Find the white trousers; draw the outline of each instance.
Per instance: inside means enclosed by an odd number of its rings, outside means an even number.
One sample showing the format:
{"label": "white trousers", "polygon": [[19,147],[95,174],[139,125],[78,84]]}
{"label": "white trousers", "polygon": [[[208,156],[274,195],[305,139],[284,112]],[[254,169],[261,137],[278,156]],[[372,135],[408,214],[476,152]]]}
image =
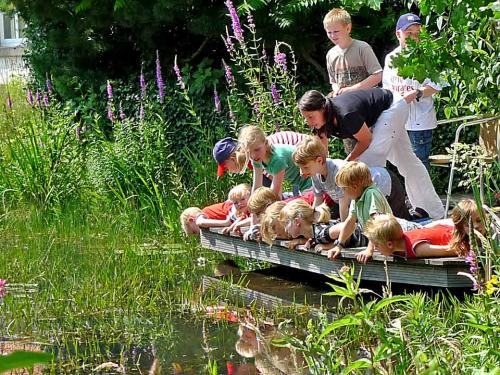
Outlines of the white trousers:
{"label": "white trousers", "polygon": [[428,172],[423,164],[413,151],[405,126],[409,112],[409,105],[402,99],[393,102],[390,108],[382,112],[372,129],[372,140],[369,146],[358,159],[366,164],[370,167],[385,167],[387,160],[397,167],[398,171],[405,179],[405,189],[411,204],[414,208],[419,207],[427,211],[430,217],[435,219],[444,217],[444,210],[443,205],[433,186]]}

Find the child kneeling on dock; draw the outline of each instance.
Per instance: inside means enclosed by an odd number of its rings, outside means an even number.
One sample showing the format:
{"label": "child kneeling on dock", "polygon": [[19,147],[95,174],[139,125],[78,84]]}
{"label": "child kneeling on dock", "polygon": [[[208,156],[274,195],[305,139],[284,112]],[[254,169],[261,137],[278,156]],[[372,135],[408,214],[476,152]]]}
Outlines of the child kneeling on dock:
{"label": "child kneeling on dock", "polygon": [[225,227],[227,231],[231,231],[234,226],[248,217],[247,205],[250,194],[250,187],[246,184],[240,184],[231,189],[228,195],[228,200],[224,202],[208,206],[202,209],[195,207],[189,207],[182,212],[180,218],[182,229],[186,235],[199,235],[200,228],[221,227]]}
{"label": "child kneeling on dock", "polygon": [[[451,212],[451,222],[444,220],[432,225],[419,229],[404,232],[400,224],[393,215],[388,214],[376,216],[367,222],[364,233],[382,255],[391,255],[402,256],[406,258],[458,256],[464,257],[470,252],[470,237],[471,229],[483,234],[485,230],[475,202],[470,199],[464,199]],[[368,249],[358,254],[357,258],[364,263],[372,256],[373,252]]]}

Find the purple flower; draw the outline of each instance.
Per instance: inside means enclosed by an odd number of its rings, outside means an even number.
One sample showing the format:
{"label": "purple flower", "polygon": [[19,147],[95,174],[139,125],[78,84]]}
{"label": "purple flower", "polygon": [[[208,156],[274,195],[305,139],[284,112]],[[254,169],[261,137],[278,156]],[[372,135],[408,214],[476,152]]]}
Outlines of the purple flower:
{"label": "purple flower", "polygon": [[180,70],[177,63],[177,56],[175,56],[174,63],[174,69],[177,79],[178,85],[182,88],[180,89],[185,90],[185,84],[182,77]]}
{"label": "purple flower", "polygon": [[249,11],[247,14],[247,23],[248,27],[252,30],[255,29],[255,25],[252,14]]}
{"label": "purple flower", "polygon": [[274,57],[275,65],[280,68],[284,71],[286,72],[287,70],[287,61],[286,54],[281,52],[277,53],[276,53]]}
{"label": "purple flower", "polygon": [[79,126],[77,126],[75,130],[75,133],[77,140],[81,140],[81,127]]}
{"label": "purple flower", "polygon": [[49,107],[50,103],[49,104],[49,99],[47,94],[44,94],[43,97],[43,101],[44,105],[46,108]]}
{"label": "purple flower", "polygon": [[53,88],[51,80],[48,77],[46,80],[46,88],[49,94],[52,94],[53,90]]}
{"label": "purple flower", "polygon": [[232,22],[232,27],[234,35],[237,40],[241,42],[243,41],[243,32],[241,26],[240,21],[235,8],[231,0],[226,0],[225,5],[227,6]]}
{"label": "purple flower", "polygon": [[233,111],[231,109],[229,112],[229,116],[230,120],[235,121],[236,119],[236,117]]}
{"label": "purple flower", "polygon": [[7,281],[3,279],[0,279],[0,298],[4,298],[7,293],[6,287],[7,283]]}
{"label": "purple flower", "polygon": [[465,258],[465,262],[470,265],[468,266],[470,267],[469,270],[471,274],[475,275],[478,271],[479,267],[478,266],[477,259],[476,255],[474,251],[470,250],[466,257]]}
{"label": "purple flower", "polygon": [[33,106],[34,102],[33,94],[31,90],[32,89],[28,89],[27,91],[27,95],[26,95],[28,103],[32,106]]}
{"label": "purple flower", "polygon": [[141,104],[139,113],[139,117],[141,121],[144,119],[144,109],[143,104]]}
{"label": "purple flower", "polygon": [[214,89],[214,101],[215,109],[217,113],[221,113],[221,102],[220,98],[216,89]]}
{"label": "purple flower", "polygon": [[226,47],[228,53],[230,53],[234,51],[234,45],[232,41],[230,36],[229,36],[225,39],[225,43]]}
{"label": "purple flower", "polygon": [[234,77],[232,73],[231,68],[226,64],[224,60],[223,59],[223,63],[225,71],[225,76],[227,81],[229,85],[233,85],[234,83]]}
{"label": "purple flower", "polygon": [[253,106],[253,109],[256,115],[259,116],[261,115],[260,110],[260,104],[259,102],[255,102]]}
{"label": "purple flower", "polygon": [[144,75],[141,67],[141,73],[139,79],[141,94],[141,99],[144,99],[146,95],[146,84]]}
{"label": "purple flower", "polygon": [[262,59],[265,60],[267,59],[267,53],[264,47],[263,46],[262,53]]}
{"label": "purple flower", "polygon": [[114,122],[114,115],[113,110],[111,106],[112,105],[108,105],[107,117],[113,124]]}
{"label": "purple flower", "polygon": [[110,99],[110,102],[113,98],[113,91],[112,86],[109,80],[107,80],[107,95],[109,101]]}
{"label": "purple flower", "polygon": [[39,91],[37,91],[36,94],[36,104],[41,110],[41,96]]}
{"label": "purple flower", "polygon": [[157,83],[159,95],[159,99],[160,103],[163,103],[164,98],[165,94],[164,92],[165,88],[161,72],[161,67],[160,63],[159,54],[157,50],[156,52],[156,73]]}
{"label": "purple flower", "polygon": [[275,122],[276,133],[277,132],[279,132],[281,128],[281,124],[279,122]]}
{"label": "purple flower", "polygon": [[12,110],[12,106],[13,104],[12,99],[10,95],[10,92],[7,97],[7,107],[11,110]]}
{"label": "purple flower", "polygon": [[122,106],[120,103],[119,110],[119,114],[121,121],[124,121],[126,117],[124,112],[122,108]]}
{"label": "purple flower", "polygon": [[280,96],[275,84],[273,82],[271,85],[271,93],[274,103],[277,104],[280,102]]}

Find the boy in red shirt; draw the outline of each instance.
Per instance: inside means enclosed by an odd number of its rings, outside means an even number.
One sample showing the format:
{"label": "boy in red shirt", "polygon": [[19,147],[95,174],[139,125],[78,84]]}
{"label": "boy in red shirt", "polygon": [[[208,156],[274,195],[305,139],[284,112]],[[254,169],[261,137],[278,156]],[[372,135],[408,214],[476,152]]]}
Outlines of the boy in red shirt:
{"label": "boy in red shirt", "polygon": [[[364,235],[372,242],[375,248],[379,250],[382,255],[389,256],[394,255],[408,258],[457,256],[455,251],[450,250],[449,244],[453,234],[454,226],[439,224],[429,227],[403,232],[401,226],[392,214],[379,214],[365,224]],[[372,256],[373,250],[369,255],[366,250],[357,255],[357,260],[364,263]]]}
{"label": "boy in red shirt", "polygon": [[248,201],[250,194],[250,187],[246,184],[241,184],[234,187],[229,193],[229,199],[223,202],[208,206],[202,209],[195,207],[189,207],[182,212],[180,218],[182,229],[186,235],[199,235],[200,228],[221,227],[230,227],[248,216]]}

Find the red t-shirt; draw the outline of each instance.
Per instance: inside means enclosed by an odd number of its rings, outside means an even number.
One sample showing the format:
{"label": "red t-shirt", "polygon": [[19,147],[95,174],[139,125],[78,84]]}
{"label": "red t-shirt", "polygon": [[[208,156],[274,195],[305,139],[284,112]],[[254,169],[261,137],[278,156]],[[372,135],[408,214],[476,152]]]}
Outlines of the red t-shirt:
{"label": "red t-shirt", "polygon": [[[301,199],[303,200],[307,203],[312,206],[314,202],[314,191],[310,191],[306,193],[305,194],[294,197],[289,198],[284,200],[284,202],[288,202],[287,203],[296,199]],[[328,207],[332,207],[337,204],[332,200],[328,194],[324,193],[323,195],[324,203],[326,203]]]}
{"label": "red t-shirt", "polygon": [[224,202],[211,205],[204,208],[202,210],[203,215],[207,217],[208,219],[221,220],[225,220],[230,212],[231,209],[234,203],[229,200],[228,200]]}
{"label": "red t-shirt", "polygon": [[423,228],[410,231],[403,233],[403,237],[405,241],[406,250],[406,254],[395,252],[394,255],[401,255],[407,258],[417,258],[415,251],[416,246],[424,242],[427,242],[432,245],[446,245],[450,242],[454,228],[453,226],[439,224],[428,228]]}

